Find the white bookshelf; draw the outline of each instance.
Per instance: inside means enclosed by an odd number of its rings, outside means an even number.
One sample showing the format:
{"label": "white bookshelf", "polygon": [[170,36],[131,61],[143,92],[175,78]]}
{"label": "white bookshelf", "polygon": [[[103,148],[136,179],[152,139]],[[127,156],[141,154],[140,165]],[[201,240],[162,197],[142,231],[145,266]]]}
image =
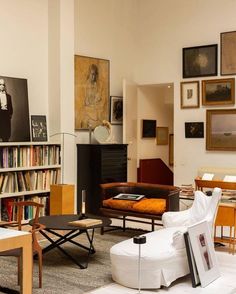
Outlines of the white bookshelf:
{"label": "white bookshelf", "polygon": [[6,217],[7,211],[6,207],[9,201],[25,200],[30,199],[45,202],[43,198],[49,194],[51,184],[56,184],[60,183],[61,159],[61,145],[57,142],[1,142],[0,145],[0,221],[6,221]]}

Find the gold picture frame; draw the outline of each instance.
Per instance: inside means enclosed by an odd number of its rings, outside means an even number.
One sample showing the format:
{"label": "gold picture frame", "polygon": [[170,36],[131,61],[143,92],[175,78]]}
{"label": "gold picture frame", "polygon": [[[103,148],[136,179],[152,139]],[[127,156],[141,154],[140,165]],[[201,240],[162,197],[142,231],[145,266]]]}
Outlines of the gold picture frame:
{"label": "gold picture frame", "polygon": [[209,105],[227,105],[234,104],[235,102],[235,79],[233,78],[229,78],[227,79],[223,79],[203,80],[202,83],[202,105],[208,106]]}
{"label": "gold picture frame", "polygon": [[236,31],[232,31],[228,32],[225,32],[221,33],[221,75],[232,75],[236,74],[236,57],[235,53],[236,47]]}
{"label": "gold picture frame", "polygon": [[169,134],[169,165],[172,166],[174,165],[174,134]]}
{"label": "gold picture frame", "polygon": [[109,78],[110,64],[109,60],[85,56],[75,55],[74,59],[75,71],[75,130],[87,129],[91,128],[93,129],[97,126],[101,124],[103,120],[109,120]]}
{"label": "gold picture frame", "polygon": [[156,130],[156,144],[159,145],[167,145],[168,143],[168,138],[169,134],[168,127],[157,127]]}
{"label": "gold picture frame", "polygon": [[180,92],[181,98],[181,108],[199,108],[200,103],[199,102],[199,81],[191,81],[187,82],[182,82],[181,81],[180,86],[181,94]]}
{"label": "gold picture frame", "polygon": [[207,110],[206,113],[206,150],[232,151],[236,151],[236,109],[215,109],[213,110]]}

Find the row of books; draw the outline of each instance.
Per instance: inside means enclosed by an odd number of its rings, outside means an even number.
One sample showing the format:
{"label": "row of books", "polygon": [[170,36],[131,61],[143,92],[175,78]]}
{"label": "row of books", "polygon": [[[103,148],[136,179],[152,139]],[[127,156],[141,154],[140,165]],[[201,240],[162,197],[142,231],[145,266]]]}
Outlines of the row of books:
{"label": "row of books", "polygon": [[51,169],[49,170],[40,170],[24,171],[4,173],[0,174],[0,193],[9,193],[26,191],[43,190],[48,190],[51,184],[57,184],[60,180],[60,169]]}
{"label": "row of books", "polygon": [[46,145],[36,146],[32,145],[30,146],[18,146],[0,147],[0,168],[6,168],[27,167],[36,166],[51,165],[55,165],[60,164],[60,145]]}
{"label": "row of books", "polygon": [[[44,207],[40,209],[40,213],[39,216],[49,215],[49,196],[32,196],[28,197],[24,196],[26,197],[13,197],[5,198],[1,199],[1,204],[0,202],[1,210],[1,221],[8,222],[13,221],[17,221],[17,207],[15,206],[10,205],[10,202],[27,201],[32,201],[40,203],[44,205]],[[22,220],[29,220],[33,218],[34,218],[35,212],[35,207],[29,206],[28,207],[24,207],[23,213]]]}

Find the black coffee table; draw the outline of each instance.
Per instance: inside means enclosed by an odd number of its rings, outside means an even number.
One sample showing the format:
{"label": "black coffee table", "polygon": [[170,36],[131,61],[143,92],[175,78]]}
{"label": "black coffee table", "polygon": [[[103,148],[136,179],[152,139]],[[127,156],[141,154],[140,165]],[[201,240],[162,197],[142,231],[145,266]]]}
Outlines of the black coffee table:
{"label": "black coffee table", "polygon": [[[82,269],[87,268],[90,255],[96,253],[93,245],[94,233],[95,228],[101,228],[105,226],[109,226],[111,224],[111,220],[109,218],[105,217],[91,215],[87,214],[85,218],[91,218],[103,220],[101,224],[85,227],[77,227],[69,225],[68,222],[74,221],[80,219],[81,219],[81,215],[56,215],[39,217],[39,223],[45,226],[44,230],[40,232],[51,244],[44,248],[42,252],[44,254],[52,249],[57,248],[70,259],[75,263]],[[65,243],[69,242],[89,252],[85,264],[83,264],[70,255],[65,249],[60,246]],[[89,244],[88,247],[83,245],[78,242],[72,239],[82,234],[86,234],[87,238]],[[49,233],[59,238],[57,240],[53,240],[48,234]],[[57,231],[69,231],[63,235],[62,233]],[[33,219],[28,223],[33,224]],[[89,230],[91,232],[89,235]]]}

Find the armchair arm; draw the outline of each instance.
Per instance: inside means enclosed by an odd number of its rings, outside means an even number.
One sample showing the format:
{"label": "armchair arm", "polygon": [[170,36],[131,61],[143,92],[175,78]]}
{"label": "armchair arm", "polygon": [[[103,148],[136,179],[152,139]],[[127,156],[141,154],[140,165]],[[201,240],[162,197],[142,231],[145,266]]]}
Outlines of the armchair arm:
{"label": "armchair arm", "polygon": [[187,226],[191,224],[189,223],[190,217],[190,209],[185,210],[176,212],[171,211],[169,212],[165,212],[162,217],[162,221],[163,225],[165,228],[170,227]]}

